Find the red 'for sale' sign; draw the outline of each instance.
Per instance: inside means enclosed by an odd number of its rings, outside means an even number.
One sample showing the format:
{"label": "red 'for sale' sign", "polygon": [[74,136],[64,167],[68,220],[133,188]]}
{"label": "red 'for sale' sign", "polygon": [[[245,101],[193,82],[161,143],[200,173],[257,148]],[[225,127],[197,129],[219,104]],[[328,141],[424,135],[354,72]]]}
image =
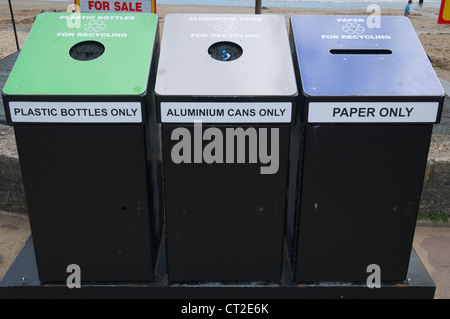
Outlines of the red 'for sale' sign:
{"label": "red 'for sale' sign", "polygon": [[75,0],[75,3],[79,12],[87,12],[85,13],[97,12],[122,13],[126,12],[131,13],[131,12],[156,13],[156,0],[129,0],[125,1],[111,0]]}

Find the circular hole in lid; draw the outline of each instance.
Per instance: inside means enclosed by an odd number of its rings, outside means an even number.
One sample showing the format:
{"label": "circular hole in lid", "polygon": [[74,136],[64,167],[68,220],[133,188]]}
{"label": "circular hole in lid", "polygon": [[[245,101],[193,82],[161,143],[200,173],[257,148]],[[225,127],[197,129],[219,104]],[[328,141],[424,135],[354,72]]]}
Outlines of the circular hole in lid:
{"label": "circular hole in lid", "polygon": [[243,51],[242,47],[237,44],[232,42],[222,41],[223,42],[218,42],[211,45],[208,50],[208,54],[213,58],[219,61],[229,62],[238,59],[242,55]]}
{"label": "circular hole in lid", "polygon": [[105,49],[104,45],[102,43],[95,41],[84,41],[76,44],[71,47],[69,54],[73,59],[80,61],[89,61],[95,59],[99,57],[104,53]]}

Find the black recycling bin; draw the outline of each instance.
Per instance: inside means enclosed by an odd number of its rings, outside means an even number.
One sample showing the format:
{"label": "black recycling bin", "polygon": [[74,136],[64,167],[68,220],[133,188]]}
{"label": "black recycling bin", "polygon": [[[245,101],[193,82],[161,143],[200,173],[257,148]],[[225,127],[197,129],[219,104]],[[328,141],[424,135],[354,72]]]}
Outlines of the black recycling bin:
{"label": "black recycling bin", "polygon": [[444,98],[443,90],[409,20],[405,17],[389,16],[368,17],[354,16],[295,16],[291,18],[292,34],[302,110],[304,136],[298,192],[299,200],[297,219],[292,225],[296,246],[293,251],[295,280],[299,282],[343,281],[366,282],[376,268],[380,282],[403,282],[406,278],[433,125],[439,122]]}
{"label": "black recycling bin", "polygon": [[75,268],[78,279],[71,276],[71,280],[84,282],[149,281],[153,279],[158,247],[162,231],[162,215],[157,175],[161,168],[153,91],[159,40],[157,15],[151,14],[93,14],[47,13],[38,16],[4,88],[3,95],[8,119],[14,126],[40,282],[66,282]]}
{"label": "black recycling bin", "polygon": [[155,90],[162,129],[164,185],[166,222],[168,275],[170,281],[280,281],[281,272],[288,172],[290,133],[297,97],[297,90],[285,19],[281,16],[176,14],[166,16]]}

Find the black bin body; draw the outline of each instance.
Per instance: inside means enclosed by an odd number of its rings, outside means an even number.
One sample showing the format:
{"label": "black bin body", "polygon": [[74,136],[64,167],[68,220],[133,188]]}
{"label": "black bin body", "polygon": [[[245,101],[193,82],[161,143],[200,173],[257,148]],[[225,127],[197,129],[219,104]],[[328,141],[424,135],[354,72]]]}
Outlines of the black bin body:
{"label": "black bin body", "polygon": [[[82,26],[87,30],[93,21],[112,32],[98,40],[95,33],[64,33],[70,14],[51,13],[39,16],[4,88],[3,96],[9,121],[14,127],[27,202],[32,236],[40,281],[65,283],[75,268],[70,265],[78,265],[81,282],[149,281],[154,279],[154,271],[162,229],[161,195],[158,186],[158,173],[161,169],[160,149],[154,104],[155,58],[158,52],[158,16],[151,14],[133,15],[81,14]],[[124,60],[123,47],[144,41],[149,41],[141,46],[142,51]],[[88,57],[84,59],[68,54],[77,43]],[[97,57],[89,60],[90,55],[102,44],[106,50]],[[124,74],[124,69],[132,72]]]}
{"label": "black bin body", "polygon": [[[166,16],[156,85],[157,103],[162,125],[165,208],[166,219],[168,276],[170,281],[280,281],[287,191],[290,135],[297,93],[295,78],[284,17],[277,16],[217,15],[186,15]],[[273,62],[271,66],[260,68],[265,58]],[[271,161],[266,161],[260,154],[269,154],[274,153]]]}
{"label": "black bin body", "polygon": [[301,99],[304,137],[301,154],[298,190],[298,205],[290,219],[292,234],[295,280],[299,282],[344,281],[365,282],[373,272],[373,265],[378,266],[381,282],[403,282],[406,278],[433,124],[439,122],[444,96],[443,90],[408,19],[401,17],[381,17],[379,27],[370,27],[372,19],[356,16],[293,16],[291,21],[295,60],[302,93]]}

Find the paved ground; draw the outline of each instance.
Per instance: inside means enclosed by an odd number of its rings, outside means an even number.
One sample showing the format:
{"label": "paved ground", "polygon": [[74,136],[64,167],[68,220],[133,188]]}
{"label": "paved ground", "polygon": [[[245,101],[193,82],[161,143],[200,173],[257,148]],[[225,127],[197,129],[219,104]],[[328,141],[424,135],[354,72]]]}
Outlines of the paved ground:
{"label": "paved ground", "polygon": [[416,229],[413,246],[432,278],[436,285],[435,299],[450,299],[450,227],[434,227],[418,226]]}
{"label": "paved ground", "polygon": [[2,279],[17,255],[20,251],[30,235],[30,229],[28,215],[22,214],[8,213],[0,210],[0,281]]}
{"label": "paved ground", "polygon": [[[416,229],[415,237],[413,246],[432,278],[436,285],[435,299],[450,299],[450,227],[421,226],[419,225]],[[28,216],[23,214],[16,214],[0,211],[0,282],[25,243],[30,234],[30,229]]]}

